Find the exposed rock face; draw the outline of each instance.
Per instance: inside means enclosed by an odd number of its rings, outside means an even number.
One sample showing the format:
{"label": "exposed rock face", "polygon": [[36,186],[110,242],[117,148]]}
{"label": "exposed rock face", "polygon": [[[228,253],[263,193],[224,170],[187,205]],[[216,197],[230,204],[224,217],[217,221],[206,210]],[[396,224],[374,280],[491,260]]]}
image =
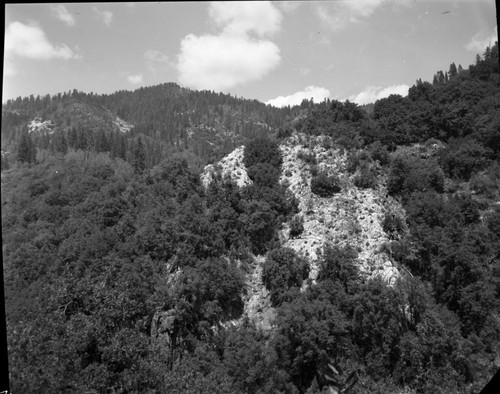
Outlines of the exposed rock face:
{"label": "exposed rock face", "polygon": [[135,127],[134,125],[116,116],[113,122],[113,123],[120,132],[124,133],[128,132]]}
{"label": "exposed rock face", "polygon": [[42,121],[42,119],[38,117],[35,117],[28,125],[28,129],[29,133],[34,133],[32,132],[51,134],[54,132],[54,129],[55,125],[51,122],[53,121],[49,120]]}
{"label": "exposed rock face", "polygon": [[[289,225],[285,224],[280,234],[282,247],[290,247],[310,261],[311,266],[309,278],[315,282],[318,272],[318,256],[326,244],[350,245],[358,251],[358,267],[367,278],[381,277],[388,285],[392,285],[399,276],[399,271],[386,253],[380,251],[383,244],[390,240],[382,227],[382,221],[387,211],[404,215],[403,208],[396,200],[388,196],[384,179],[379,179],[379,184],[376,189],[359,189],[353,183],[354,174],[349,174],[346,169],[347,155],[339,150],[325,148],[322,142],[323,137],[313,137],[295,134],[280,146],[283,158],[282,173],[280,182],[287,185],[299,202],[299,214],[304,220],[304,231],[297,237],[291,238]],[[262,265],[265,260],[264,256],[256,256],[253,270],[247,279],[248,292],[245,301],[244,316],[232,324],[237,324],[246,316],[259,327],[266,330],[272,328],[276,312],[271,306],[269,293],[262,283]],[[211,182],[216,171],[229,177],[241,187],[251,183],[243,163],[244,147],[240,147],[216,164],[207,166],[201,177],[205,188]],[[313,194],[310,187],[312,177],[309,164],[298,157],[300,152],[313,155],[316,159],[318,170],[339,177],[342,188],[340,192],[328,198],[322,198]]]}
{"label": "exposed rock face", "polygon": [[[370,277],[380,276],[391,286],[399,275],[398,271],[385,253],[379,253],[380,246],[390,240],[381,225],[385,212],[389,209],[402,211],[401,206],[392,198],[388,196],[383,182],[377,189],[360,189],[353,185],[352,176],[345,170],[347,155],[337,150],[325,149],[321,143],[321,137],[294,136],[286,144],[280,145],[283,156],[283,169],[280,181],[287,183],[299,202],[300,214],[304,220],[304,231],[299,237],[290,238],[288,225],[280,234],[284,246],[292,248],[311,261],[310,279],[315,280],[318,272],[318,254],[326,243],[344,245],[349,244],[359,250],[358,261],[360,270]],[[322,198],[313,194],[310,189],[312,175],[307,164],[298,157],[299,152],[313,154],[316,158],[318,169],[340,177],[342,190],[330,198]],[[299,144],[299,138],[306,141],[305,145]]]}
{"label": "exposed rock face", "polygon": [[272,328],[273,322],[276,315],[275,308],[271,307],[270,295],[268,291],[265,287],[262,281],[262,265],[266,259],[262,256],[258,256],[255,260],[255,266],[252,272],[247,279],[247,296],[245,300],[244,312],[244,316],[248,317],[257,327],[267,331]]}
{"label": "exposed rock face", "polygon": [[201,177],[202,184],[206,187],[210,184],[216,171],[220,171],[220,174],[224,177],[228,176],[240,187],[242,187],[252,183],[247,173],[246,168],[243,162],[244,152],[244,146],[241,146],[225,157],[215,165],[207,165]]}

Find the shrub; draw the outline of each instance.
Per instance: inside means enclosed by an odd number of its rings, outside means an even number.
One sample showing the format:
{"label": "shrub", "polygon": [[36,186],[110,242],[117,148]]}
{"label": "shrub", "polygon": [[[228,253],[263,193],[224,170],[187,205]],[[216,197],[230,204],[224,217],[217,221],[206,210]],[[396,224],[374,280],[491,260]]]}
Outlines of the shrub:
{"label": "shrub", "polygon": [[386,213],[382,222],[382,226],[384,231],[392,239],[396,238],[398,234],[401,234],[405,227],[404,219],[399,216],[392,213],[386,212]]}
{"label": "shrub", "polygon": [[454,140],[451,140],[447,148],[444,149],[439,152],[439,163],[448,176],[468,181],[473,172],[482,170],[488,163],[492,153],[491,149],[485,147],[481,144],[473,140],[458,139]]}
{"label": "shrub", "polygon": [[339,177],[335,176],[328,176],[326,172],[321,172],[311,180],[311,191],[315,194],[321,197],[330,197],[337,193],[341,190]]}
{"label": "shrub", "polygon": [[354,248],[349,245],[342,247],[335,245],[327,245],[324,250],[320,263],[318,275],[318,281],[331,280],[340,282],[347,288],[350,282],[355,280],[358,274],[358,270],[354,262],[358,254]]}
{"label": "shrub", "polygon": [[258,163],[266,163],[274,167],[278,170],[281,170],[282,161],[282,157],[277,143],[267,138],[257,138],[247,143],[244,154],[244,163],[247,169]]}
{"label": "shrub", "polygon": [[305,163],[313,165],[317,164],[317,162],[315,154],[311,152],[312,153],[308,153],[303,150],[302,150],[298,152],[297,156],[299,159],[304,161]]}
{"label": "shrub", "polygon": [[386,147],[379,142],[381,141],[376,141],[370,145],[369,148],[370,153],[373,160],[377,160],[382,166],[389,164],[390,160],[389,152],[388,151]]}
{"label": "shrub", "polygon": [[280,174],[279,170],[272,166],[266,163],[257,163],[248,168],[248,175],[251,180],[258,185],[263,186],[272,187],[278,183]]}
{"label": "shrub", "polygon": [[270,251],[266,260],[263,266],[262,277],[264,283],[266,287],[270,292],[271,302],[275,307],[279,306],[285,299],[286,294],[291,287],[301,287],[302,281],[306,279],[309,273],[309,266],[306,260],[298,256],[292,248],[280,248]]}
{"label": "shrub", "polygon": [[302,217],[298,215],[294,217],[290,223],[290,236],[294,238],[300,235],[301,235],[304,230],[304,221]]}
{"label": "shrub", "polygon": [[407,195],[414,192],[421,192],[432,189],[440,193],[444,192],[444,173],[436,162],[432,160],[424,160],[417,158],[407,158],[402,156],[398,156],[392,161],[388,177],[387,188],[389,194],[396,194]]}
{"label": "shrub", "polygon": [[355,186],[361,188],[375,188],[377,185],[377,177],[375,172],[373,168],[370,168],[366,166],[360,170],[359,174],[355,177],[354,182]]}

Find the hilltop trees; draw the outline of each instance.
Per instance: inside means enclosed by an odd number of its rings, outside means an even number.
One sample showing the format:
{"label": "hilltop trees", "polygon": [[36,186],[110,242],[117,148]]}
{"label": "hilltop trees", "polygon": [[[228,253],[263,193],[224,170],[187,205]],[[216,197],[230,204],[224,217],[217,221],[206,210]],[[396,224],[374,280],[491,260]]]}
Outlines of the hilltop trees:
{"label": "hilltop trees", "polygon": [[18,146],[17,156],[17,160],[22,163],[35,163],[36,159],[36,149],[30,136],[30,135],[26,132],[21,135],[20,140]]}
{"label": "hilltop trees", "polygon": [[[76,91],[57,96],[33,97],[11,101],[4,106],[2,132],[19,162],[37,165],[14,165],[2,175],[2,232],[9,347],[14,392],[129,392],[314,393],[322,386],[321,372],[332,359],[346,371],[359,370],[359,392],[459,392],[472,383],[476,392],[493,371],[499,341],[500,281],[500,208],[493,203],[499,196],[498,80],[497,45],[487,50],[468,71],[451,64],[448,72],[437,72],[435,85],[418,79],[406,97],[394,95],[375,102],[373,116],[355,104],[327,100],[319,105],[305,99],[300,107],[277,110],[259,103],[210,92],[192,92],[172,84],[109,95],[89,95]],[[380,223],[390,239],[371,259],[390,258],[402,275],[391,287],[379,279],[368,279],[358,269],[358,249],[347,239],[334,239],[319,251],[315,268],[293,250],[281,246],[279,231],[288,220],[291,237],[301,236],[304,226],[297,202],[280,180],[283,159],[271,125],[281,127],[278,138],[290,137],[294,126],[298,131],[326,136],[323,147],[348,151],[347,169],[357,187],[371,187],[386,176],[389,195]],[[241,188],[218,174],[207,189],[202,186],[199,173],[205,162],[246,141],[244,163],[253,184]],[[349,181],[315,169],[310,190],[320,197],[330,197]],[[245,302],[263,289],[255,288],[260,270],[272,307],[245,318]],[[53,116],[56,126],[47,133],[28,132],[26,125],[34,116]],[[133,130],[118,128],[114,114],[136,124]],[[300,160],[316,165],[316,155],[301,153]],[[391,209],[391,197],[400,200],[405,212]]]}

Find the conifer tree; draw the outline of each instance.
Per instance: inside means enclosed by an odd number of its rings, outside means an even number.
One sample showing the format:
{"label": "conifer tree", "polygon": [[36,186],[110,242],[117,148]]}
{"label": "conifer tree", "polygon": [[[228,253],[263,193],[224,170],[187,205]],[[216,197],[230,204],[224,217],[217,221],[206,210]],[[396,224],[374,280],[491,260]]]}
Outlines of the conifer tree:
{"label": "conifer tree", "polygon": [[136,144],[135,145],[133,157],[133,163],[132,163],[134,168],[137,173],[141,173],[144,171],[145,167],[145,148],[143,143],[141,137],[139,137]]}
{"label": "conifer tree", "polygon": [[457,68],[455,64],[456,63],[451,63],[450,66],[449,71],[448,73],[450,78],[455,77],[457,74]]}
{"label": "conifer tree", "polygon": [[55,150],[63,154],[66,154],[68,149],[68,145],[66,139],[64,135],[64,132],[60,131],[55,134]]}
{"label": "conifer tree", "polygon": [[22,163],[27,162],[27,163],[31,163],[32,157],[31,149],[32,147],[32,143],[29,134],[25,133],[23,133],[20,138],[17,154],[17,160]]}
{"label": "conifer tree", "polygon": [[75,149],[78,141],[78,135],[75,126],[72,126],[68,134],[68,146]]}
{"label": "conifer tree", "polygon": [[87,135],[86,130],[80,129],[78,129],[77,136],[77,149],[79,149],[86,150],[88,146]]}

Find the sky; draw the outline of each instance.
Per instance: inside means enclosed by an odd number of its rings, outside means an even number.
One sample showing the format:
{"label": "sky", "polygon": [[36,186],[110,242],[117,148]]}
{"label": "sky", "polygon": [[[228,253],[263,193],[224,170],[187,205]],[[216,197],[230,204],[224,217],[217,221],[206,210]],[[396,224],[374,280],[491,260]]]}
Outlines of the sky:
{"label": "sky", "polygon": [[477,53],[481,54],[498,39],[495,0],[334,0],[329,1],[233,2],[76,3],[6,4],[2,103],[19,96],[56,94],[74,89],[101,94],[170,82],[195,90],[213,90],[278,106],[299,104],[305,98],[320,102],[327,98],[366,104],[392,94],[405,95],[418,78],[430,81],[437,70],[447,71],[451,62],[466,68],[474,62]]}

